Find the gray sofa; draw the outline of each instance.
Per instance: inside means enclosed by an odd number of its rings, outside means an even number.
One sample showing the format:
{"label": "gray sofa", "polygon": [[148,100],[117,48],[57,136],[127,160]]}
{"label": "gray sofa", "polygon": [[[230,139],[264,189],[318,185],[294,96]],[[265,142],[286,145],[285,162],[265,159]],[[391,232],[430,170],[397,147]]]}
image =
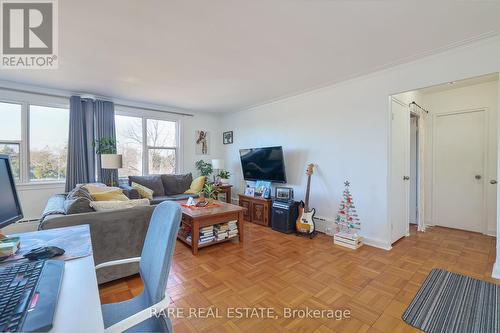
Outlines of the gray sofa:
{"label": "gray sofa", "polygon": [[[111,211],[107,211],[67,215],[51,215],[46,217],[41,225],[41,229],[48,229],[87,224],[90,226],[94,260],[96,265],[108,261],[128,258],[140,256],[146,233],[153,210],[155,206],[143,206]],[[138,264],[127,264],[100,269],[97,273],[97,279],[99,284],[135,274],[138,273]]]}
{"label": "gray sofa", "polygon": [[[155,206],[145,206],[109,211],[90,212],[70,214],[65,214],[64,204],[67,195],[55,195],[49,199],[38,229],[43,230],[77,225],[88,224],[90,228],[95,265],[109,261],[140,256],[150,219]],[[103,283],[138,273],[138,263],[103,268],[96,272],[98,283]]]}
{"label": "gray sofa", "polygon": [[164,201],[171,200],[169,201],[185,200],[191,197],[197,197],[197,195],[183,193],[189,189],[193,179],[192,174],[188,173],[189,174],[170,175],[172,174],[153,175],[143,176],[128,176],[128,184],[120,184],[120,186],[124,191],[124,192],[129,198],[134,199],[140,198],[139,193],[131,186],[133,182],[142,185],[152,190],[153,190],[153,200],[151,200],[151,204],[158,204]]}
{"label": "gray sofa", "polygon": [[[144,206],[108,211],[94,211],[89,205],[92,198],[86,189],[82,185],[78,185],[70,192],[66,194],[55,195],[49,199],[39,224],[39,230],[49,229],[86,224],[90,225],[94,260],[96,265],[108,261],[140,256],[144,240],[152,213],[156,204],[166,200],[182,200],[195,195],[183,193],[190,187],[192,180],[192,174],[183,175],[129,176],[129,184],[121,184],[124,194],[131,199],[140,199],[139,193],[129,185],[134,181],[153,190],[154,196],[150,206]],[[138,264],[121,265],[100,269],[97,273],[98,283],[103,283],[138,273]],[[97,183],[96,185],[105,186]]]}

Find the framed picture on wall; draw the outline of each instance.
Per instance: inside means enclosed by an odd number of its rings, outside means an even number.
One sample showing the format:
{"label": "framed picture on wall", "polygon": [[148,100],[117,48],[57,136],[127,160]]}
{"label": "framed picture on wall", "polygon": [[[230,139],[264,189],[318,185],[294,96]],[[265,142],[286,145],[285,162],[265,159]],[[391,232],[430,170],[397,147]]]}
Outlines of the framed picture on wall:
{"label": "framed picture on wall", "polygon": [[195,152],[198,155],[205,155],[209,154],[209,132],[204,130],[197,130],[195,133],[195,141],[196,145]]}
{"label": "framed picture on wall", "polygon": [[228,132],[223,132],[223,144],[233,144],[233,131],[226,131]]}

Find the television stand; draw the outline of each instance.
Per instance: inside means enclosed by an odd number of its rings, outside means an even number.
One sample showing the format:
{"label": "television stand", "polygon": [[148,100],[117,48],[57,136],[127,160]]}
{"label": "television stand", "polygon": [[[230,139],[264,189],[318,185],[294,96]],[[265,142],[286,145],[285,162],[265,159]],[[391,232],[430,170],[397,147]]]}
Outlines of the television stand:
{"label": "television stand", "polygon": [[239,205],[247,210],[243,213],[243,217],[246,221],[265,226],[269,227],[271,220],[271,213],[272,199],[267,199],[259,197],[248,196],[239,193]]}

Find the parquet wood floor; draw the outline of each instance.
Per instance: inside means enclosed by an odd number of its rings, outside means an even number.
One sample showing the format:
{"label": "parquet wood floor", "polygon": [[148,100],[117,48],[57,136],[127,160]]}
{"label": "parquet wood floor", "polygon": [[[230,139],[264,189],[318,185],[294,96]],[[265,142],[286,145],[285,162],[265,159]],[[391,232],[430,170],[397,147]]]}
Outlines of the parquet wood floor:
{"label": "parquet wood floor", "polygon": [[[189,248],[181,243],[177,243],[167,289],[172,302],[171,307],[183,309],[187,312],[189,307],[216,308],[220,310],[223,318],[207,318],[173,319],[174,332],[394,332],[418,332],[399,319],[432,268],[440,268],[496,283],[500,282],[490,277],[492,266],[495,260],[495,238],[471,232],[435,227],[424,233],[418,233],[412,227],[411,235],[397,242],[391,251],[365,246],[355,251],[334,246],[331,238],[321,234],[313,240],[279,233],[265,227],[246,223],[244,243],[230,242],[201,249],[197,257],[192,255]],[[122,301],[139,294],[143,288],[139,275],[100,285],[100,296],[103,303]],[[352,318],[343,320],[286,318],[282,316],[284,307],[320,309],[350,309]],[[272,307],[278,315],[278,319],[230,318],[225,315],[228,307]]]}

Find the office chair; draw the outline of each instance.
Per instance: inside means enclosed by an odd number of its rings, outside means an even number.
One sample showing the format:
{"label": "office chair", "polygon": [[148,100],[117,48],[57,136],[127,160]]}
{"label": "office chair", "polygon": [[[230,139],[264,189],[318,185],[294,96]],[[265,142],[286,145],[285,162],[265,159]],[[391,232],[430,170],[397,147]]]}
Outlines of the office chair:
{"label": "office chair", "polygon": [[164,202],[155,207],[147,232],[141,255],[140,257],[111,261],[97,265],[96,269],[115,265],[139,262],[139,271],[144,284],[144,290],[139,296],[127,301],[102,305],[102,311],[105,329],[107,333],[124,331],[131,332],[172,332],[172,323],[166,316],[151,316],[154,307],[157,313],[167,308],[169,300],[166,290],[168,277],[181,218],[181,210],[179,204],[172,202]]}

